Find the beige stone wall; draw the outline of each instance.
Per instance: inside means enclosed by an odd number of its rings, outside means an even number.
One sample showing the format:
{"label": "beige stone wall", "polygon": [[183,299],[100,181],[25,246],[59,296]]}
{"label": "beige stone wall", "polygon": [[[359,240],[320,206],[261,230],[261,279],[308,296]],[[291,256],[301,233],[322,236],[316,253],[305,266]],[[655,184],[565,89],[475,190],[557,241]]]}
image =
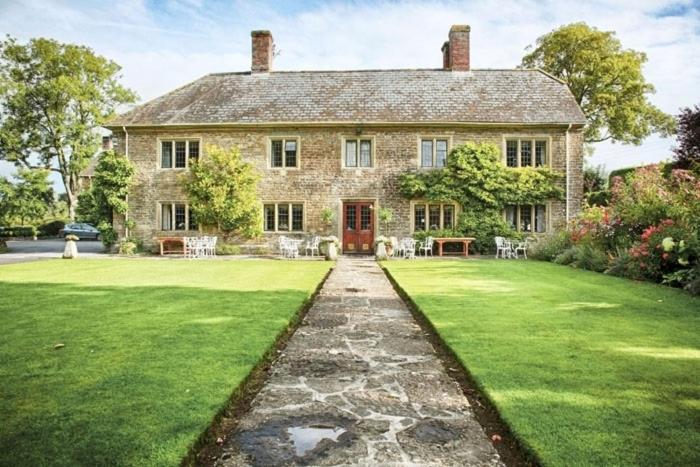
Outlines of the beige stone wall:
{"label": "beige stone wall", "polygon": [[[536,129],[483,127],[451,129],[427,128],[287,128],[283,130],[257,129],[129,130],[128,143],[129,157],[137,168],[134,185],[129,198],[129,219],[137,224],[132,234],[150,243],[154,236],[174,234],[159,231],[157,211],[159,202],[187,201],[177,178],[184,170],[158,169],[159,139],[178,138],[201,138],[203,157],[206,157],[206,145],[213,144],[225,147],[238,146],[245,160],[251,163],[262,175],[259,187],[260,201],[292,201],[305,203],[305,228],[307,232],[327,233],[320,221],[320,212],[326,205],[335,210],[339,219],[343,199],[363,199],[375,201],[375,207],[387,207],[393,210],[394,218],[388,234],[400,236],[409,235],[411,222],[410,202],[399,195],[397,189],[399,174],[419,170],[419,141],[421,137],[446,137],[451,140],[451,147],[470,141],[495,143],[503,148],[505,136],[549,137],[551,162],[554,169],[564,173],[566,169],[566,128]],[[373,169],[346,169],[341,166],[342,137],[360,137],[373,139],[375,162]],[[299,141],[299,169],[272,169],[268,167],[268,138],[277,136],[297,137]],[[569,137],[570,189],[570,215],[579,210],[582,198],[582,139],[580,131],[571,131]],[[566,205],[565,201],[553,201],[550,210],[550,226],[561,226],[565,223]],[[124,153],[126,140],[123,133],[115,132],[117,152]],[[265,234],[265,238],[254,243],[275,242],[275,234]],[[338,221],[330,233],[340,236],[340,227]]]}

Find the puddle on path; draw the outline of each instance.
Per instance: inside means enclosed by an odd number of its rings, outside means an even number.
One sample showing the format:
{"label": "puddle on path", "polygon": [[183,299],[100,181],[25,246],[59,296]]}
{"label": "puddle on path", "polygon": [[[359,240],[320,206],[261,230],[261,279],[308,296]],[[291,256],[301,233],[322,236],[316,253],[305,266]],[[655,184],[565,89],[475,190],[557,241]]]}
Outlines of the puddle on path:
{"label": "puddle on path", "polygon": [[287,428],[287,432],[291,437],[297,456],[302,457],[309,451],[314,449],[322,440],[327,439],[336,442],[339,436],[346,432],[346,429],[339,427],[332,427],[320,425],[314,425],[310,426],[298,426]]}

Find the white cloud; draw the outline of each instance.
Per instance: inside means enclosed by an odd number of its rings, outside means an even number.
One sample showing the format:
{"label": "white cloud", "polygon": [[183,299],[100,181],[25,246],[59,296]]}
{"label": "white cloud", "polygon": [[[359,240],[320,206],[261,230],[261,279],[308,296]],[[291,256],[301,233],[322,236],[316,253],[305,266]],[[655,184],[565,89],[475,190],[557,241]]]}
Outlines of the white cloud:
{"label": "white cloud", "polygon": [[[658,90],[651,100],[665,111],[676,114],[679,108],[700,102],[700,11],[696,1],[599,0],[590,2],[567,0],[534,1],[490,0],[467,2],[446,1],[430,2],[409,1],[399,2],[343,1],[325,2],[226,2],[199,0],[170,0],[157,5],[141,0],[110,2],[29,0],[21,2],[0,1],[0,34],[8,33],[22,39],[44,36],[87,45],[123,65],[123,82],[137,91],[143,100],[153,98],[209,72],[247,70],[250,65],[250,30],[267,29],[272,31],[280,54],[275,60],[276,69],[351,69],[440,67],[441,61],[440,48],[452,23],[471,24],[472,65],[478,68],[512,68],[519,63],[525,48],[540,36],[560,25],[576,21],[584,21],[601,29],[615,31],[625,47],[645,51],[649,57],[644,73]],[[673,141],[651,138],[640,148],[606,144],[599,145],[591,163],[604,163],[610,168],[664,159]]]}

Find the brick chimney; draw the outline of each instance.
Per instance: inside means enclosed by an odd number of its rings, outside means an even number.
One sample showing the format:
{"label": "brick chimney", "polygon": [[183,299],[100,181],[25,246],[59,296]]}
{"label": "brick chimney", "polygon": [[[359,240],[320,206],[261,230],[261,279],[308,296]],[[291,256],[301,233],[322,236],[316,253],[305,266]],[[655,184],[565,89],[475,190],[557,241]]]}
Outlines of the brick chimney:
{"label": "brick chimney", "polygon": [[448,38],[450,40],[444,44],[442,48],[443,56],[443,68],[455,71],[470,71],[470,26],[466,25],[453,25],[450,30]]}
{"label": "brick chimney", "polygon": [[251,31],[252,43],[252,62],[251,71],[254,73],[266,73],[271,71],[274,47],[274,43],[270,31],[264,30]]}

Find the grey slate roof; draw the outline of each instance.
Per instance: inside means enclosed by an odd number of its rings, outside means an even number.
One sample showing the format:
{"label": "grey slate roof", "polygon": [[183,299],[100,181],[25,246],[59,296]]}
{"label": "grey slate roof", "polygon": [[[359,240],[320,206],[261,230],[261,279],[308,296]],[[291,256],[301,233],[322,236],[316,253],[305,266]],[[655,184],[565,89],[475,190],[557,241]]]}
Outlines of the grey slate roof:
{"label": "grey slate roof", "polygon": [[447,122],[470,123],[585,124],[584,115],[566,85],[539,70],[474,70],[467,72],[425,69],[421,70],[323,71],[273,72],[266,74],[236,73],[210,74],[158,98],[139,106],[109,122],[108,127],[133,126],[207,124],[322,123],[386,122],[391,123],[432,123]]}

